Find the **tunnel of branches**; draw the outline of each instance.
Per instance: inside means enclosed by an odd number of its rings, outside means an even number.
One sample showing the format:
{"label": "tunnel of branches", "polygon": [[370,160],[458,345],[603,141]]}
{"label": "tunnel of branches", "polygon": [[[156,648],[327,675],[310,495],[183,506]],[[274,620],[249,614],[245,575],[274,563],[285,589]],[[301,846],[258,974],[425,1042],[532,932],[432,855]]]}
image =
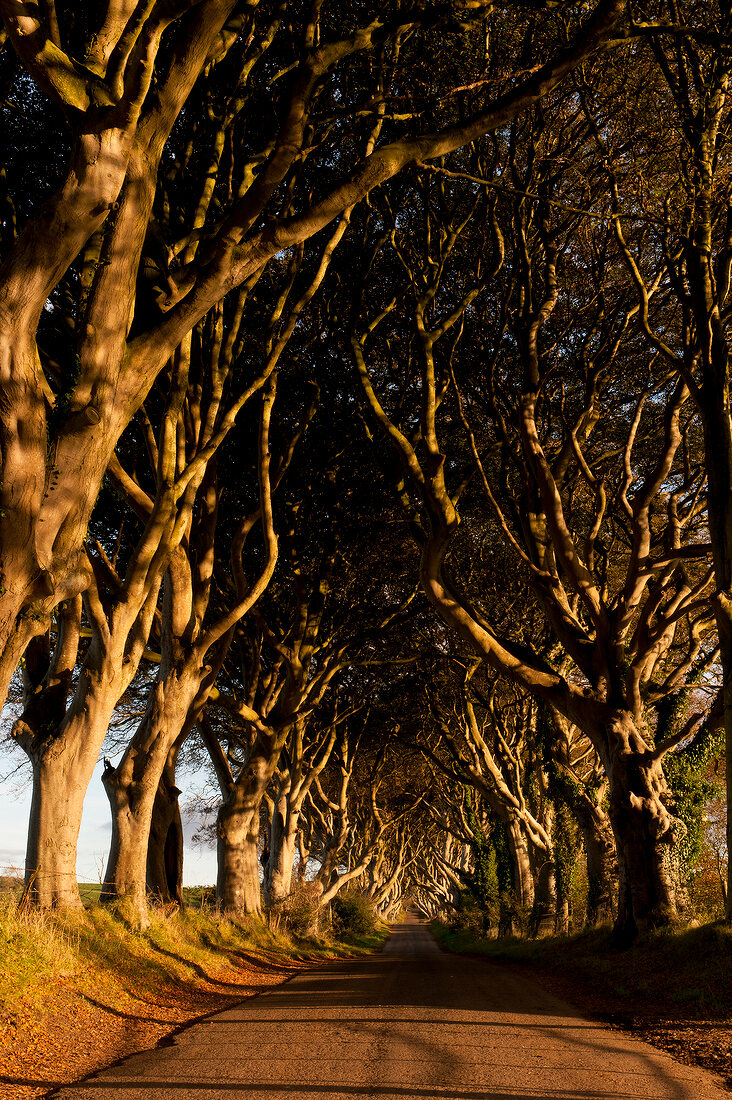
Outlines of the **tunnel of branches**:
{"label": "tunnel of branches", "polygon": [[183,902],[183,814],[217,852],[216,904],[228,913],[303,912],[325,921],[336,897],[364,894],[387,919],[408,905],[491,935],[562,933],[608,923],[623,940],[666,923],[722,918],[728,898],[726,790],[732,764],[732,436],[729,402],[732,236],[731,6],[726,0],[387,0],[118,0],[108,3],[0,0],[0,657],[6,743],[32,785],[25,886],[27,904],[79,908],[75,854],[84,800],[100,760],[113,831],[101,898],[124,903],[143,925],[151,902]]}

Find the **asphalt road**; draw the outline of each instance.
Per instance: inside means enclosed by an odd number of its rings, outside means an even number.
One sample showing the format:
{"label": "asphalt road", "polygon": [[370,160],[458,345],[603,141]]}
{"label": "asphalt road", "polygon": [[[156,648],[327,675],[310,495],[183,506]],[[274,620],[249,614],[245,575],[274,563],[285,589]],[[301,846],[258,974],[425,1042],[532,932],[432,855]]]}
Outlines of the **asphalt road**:
{"label": "asphalt road", "polygon": [[441,953],[429,931],[412,917],[396,928],[381,954],[303,972],[281,986],[187,1028],[168,1045],[128,1059],[119,1066],[53,1094],[65,1100],[185,1100],[231,1100],[235,1097],[273,1100],[348,1100],[424,1098],[515,1100],[703,1100],[729,1098],[710,1073],[679,1064],[647,1044],[595,1024],[530,981],[489,962]]}

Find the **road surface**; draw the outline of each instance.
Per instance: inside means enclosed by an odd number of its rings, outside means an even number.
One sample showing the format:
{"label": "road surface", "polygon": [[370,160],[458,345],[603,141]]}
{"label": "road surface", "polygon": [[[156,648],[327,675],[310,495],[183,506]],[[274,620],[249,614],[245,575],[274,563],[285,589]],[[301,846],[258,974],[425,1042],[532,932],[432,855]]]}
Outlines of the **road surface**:
{"label": "road surface", "polygon": [[234,1095],[247,1100],[406,1100],[438,1097],[447,1100],[690,1100],[731,1100],[709,1072],[679,1064],[649,1045],[595,1024],[533,983],[491,962],[442,953],[428,930],[413,917],[395,928],[382,953],[301,973],[283,985],[188,1027],[168,1045],[130,1058],[118,1066],[52,1094],[66,1100],[233,1100]]}

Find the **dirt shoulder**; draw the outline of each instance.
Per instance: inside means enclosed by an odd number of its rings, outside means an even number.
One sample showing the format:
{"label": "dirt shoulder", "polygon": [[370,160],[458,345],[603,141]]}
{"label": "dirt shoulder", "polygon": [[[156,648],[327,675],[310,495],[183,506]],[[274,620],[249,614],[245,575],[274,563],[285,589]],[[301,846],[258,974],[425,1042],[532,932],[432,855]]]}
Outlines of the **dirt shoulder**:
{"label": "dirt shoulder", "polygon": [[592,932],[569,938],[549,938],[532,942],[479,940],[433,925],[434,930],[445,949],[491,957],[525,975],[529,974],[545,987],[608,1026],[627,1031],[664,1050],[682,1063],[699,1065],[720,1075],[727,1089],[732,1093],[732,934],[717,923],[683,931],[653,934],[623,952],[614,948],[608,931]]}
{"label": "dirt shoulder", "polygon": [[100,909],[67,918],[38,915],[23,922],[21,917],[0,913],[0,934],[0,1100],[37,1100],[63,1084],[73,1083],[133,1053],[154,1047],[182,1026],[261,993],[326,960],[358,953],[375,945],[364,939],[360,945],[337,945],[319,941],[294,941],[270,934],[260,922],[229,922],[188,910],[174,915],[158,915],[146,932],[133,932],[116,914]]}
{"label": "dirt shoulder", "polygon": [[236,1003],[284,981],[305,964],[284,971],[280,968],[252,969],[243,964],[239,966],[221,966],[206,979],[191,973],[188,980],[172,981],[160,987],[154,998],[137,996],[133,990],[120,990],[109,1005],[102,991],[96,998],[67,979],[60,979],[50,987],[46,1010],[25,1020],[14,1019],[0,1024],[0,1097],[9,1100],[27,1100],[45,1096],[58,1085],[74,1082],[133,1053],[154,1047],[181,1026]]}

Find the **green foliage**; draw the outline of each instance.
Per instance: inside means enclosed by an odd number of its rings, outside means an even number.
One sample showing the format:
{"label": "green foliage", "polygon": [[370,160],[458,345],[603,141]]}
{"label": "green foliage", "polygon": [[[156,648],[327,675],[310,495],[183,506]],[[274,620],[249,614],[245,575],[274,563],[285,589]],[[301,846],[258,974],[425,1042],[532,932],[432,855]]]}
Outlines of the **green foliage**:
{"label": "green foliage", "polygon": [[471,846],[473,858],[473,871],[462,876],[465,884],[456,901],[453,927],[463,933],[479,935],[493,929],[525,923],[526,914],[520,914],[513,891],[513,868],[506,827],[500,819],[493,817],[490,821],[488,832],[480,823],[476,810],[476,791],[466,784],[463,788],[465,814],[471,833]]}
{"label": "green foliage", "polygon": [[465,785],[463,789],[464,803],[472,837],[471,847],[473,855],[474,870],[466,879],[466,896],[461,896],[460,910],[466,915],[473,907],[481,914],[483,930],[486,930],[497,923],[499,914],[499,898],[501,887],[499,881],[499,857],[493,837],[494,832],[501,832],[500,824],[496,823],[487,838],[477,816],[475,804],[476,794],[472,787]]}
{"label": "green foliage", "polygon": [[279,927],[283,924],[288,933],[298,938],[316,934],[320,922],[319,895],[312,883],[298,883],[293,885],[292,891],[285,899],[270,906],[268,914],[271,927]]}
{"label": "green foliage", "polygon": [[571,897],[578,869],[578,855],[580,847],[579,829],[567,805],[559,802],[555,807],[554,852],[556,886],[559,896],[566,897]]}
{"label": "green foliage", "polygon": [[486,922],[486,913],[485,908],[479,906],[473,893],[467,888],[460,892],[455,904],[455,912],[450,922],[449,928],[456,936],[470,940],[479,939],[485,935],[490,926]]}
{"label": "green foliage", "polygon": [[372,899],[356,890],[350,890],[336,896],[331,903],[331,908],[334,934],[340,938],[352,936],[371,936],[377,931],[379,924],[379,919]]}
{"label": "green foliage", "polygon": [[699,863],[704,843],[705,808],[712,798],[719,796],[721,789],[720,785],[711,781],[705,773],[710,763],[723,749],[723,734],[714,732],[705,727],[689,746],[667,754],[664,760],[664,768],[669,785],[673,793],[676,813],[686,827],[686,835],[681,839],[679,853],[683,869],[687,875],[695,869]]}

